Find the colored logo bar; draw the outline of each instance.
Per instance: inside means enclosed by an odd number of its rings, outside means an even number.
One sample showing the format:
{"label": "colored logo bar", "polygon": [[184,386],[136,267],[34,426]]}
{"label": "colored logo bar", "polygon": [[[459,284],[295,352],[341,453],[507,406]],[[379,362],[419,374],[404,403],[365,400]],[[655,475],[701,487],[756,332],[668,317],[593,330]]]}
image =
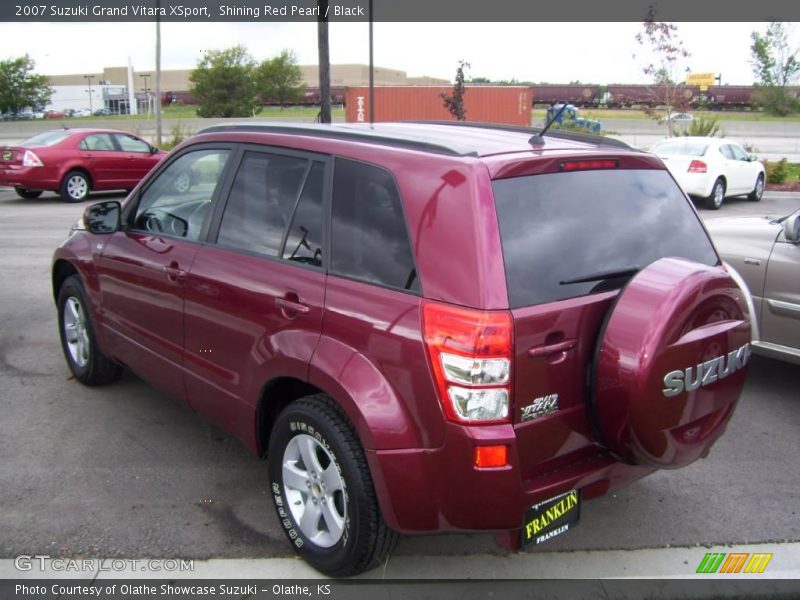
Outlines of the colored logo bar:
{"label": "colored logo bar", "polygon": [[696,573],[705,574],[734,574],[743,573],[758,574],[763,573],[774,555],[770,553],[706,553],[704,557],[697,568]]}

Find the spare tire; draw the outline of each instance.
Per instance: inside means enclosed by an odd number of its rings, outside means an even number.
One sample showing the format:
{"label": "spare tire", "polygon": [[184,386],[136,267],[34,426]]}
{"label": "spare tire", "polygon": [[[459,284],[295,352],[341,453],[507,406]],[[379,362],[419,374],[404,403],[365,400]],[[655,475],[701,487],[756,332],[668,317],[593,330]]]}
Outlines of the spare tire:
{"label": "spare tire", "polygon": [[596,435],[616,456],[627,462],[660,468],[678,468],[706,455],[729,421],[743,387],[750,355],[750,320],[743,293],[722,266],[711,267],[683,259],[663,258],[642,269],[621,291],[607,317],[598,341],[591,377],[590,413]]}

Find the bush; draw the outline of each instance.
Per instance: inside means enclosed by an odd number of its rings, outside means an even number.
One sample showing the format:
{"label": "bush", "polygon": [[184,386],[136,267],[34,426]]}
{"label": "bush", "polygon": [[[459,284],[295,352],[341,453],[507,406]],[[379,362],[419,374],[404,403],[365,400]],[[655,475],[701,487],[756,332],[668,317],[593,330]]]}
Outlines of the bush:
{"label": "bush", "polygon": [[764,161],[766,172],[766,178],[768,183],[777,184],[781,184],[785,182],[788,176],[788,167],[786,158],[784,158],[779,161]]}
{"label": "bush", "polygon": [[675,136],[690,136],[711,137],[724,135],[719,126],[717,119],[713,117],[707,118],[703,116],[696,118],[686,127],[676,132]]}
{"label": "bush", "polygon": [[193,130],[189,126],[184,126],[181,121],[177,121],[170,129],[170,139],[161,144],[161,149],[167,151],[171,150],[193,134]]}

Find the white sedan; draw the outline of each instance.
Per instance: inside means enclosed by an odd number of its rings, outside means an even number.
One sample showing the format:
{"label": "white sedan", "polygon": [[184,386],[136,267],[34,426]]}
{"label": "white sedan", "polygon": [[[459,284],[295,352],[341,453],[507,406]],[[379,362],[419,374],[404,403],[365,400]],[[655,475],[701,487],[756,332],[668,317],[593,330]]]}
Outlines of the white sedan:
{"label": "white sedan", "polygon": [[739,144],[726,139],[709,137],[678,137],[660,141],[649,151],[661,158],[675,179],[687,194],[704,200],[706,206],[711,209],[719,209],[725,197],[745,195],[752,201],[759,201],[763,195],[765,178],[765,167],[753,155],[749,155]]}

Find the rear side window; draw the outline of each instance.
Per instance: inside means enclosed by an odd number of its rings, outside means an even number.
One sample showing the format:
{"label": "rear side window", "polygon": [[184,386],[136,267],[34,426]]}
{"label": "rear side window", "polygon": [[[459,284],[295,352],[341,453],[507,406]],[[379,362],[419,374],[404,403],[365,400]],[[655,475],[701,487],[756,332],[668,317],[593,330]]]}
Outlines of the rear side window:
{"label": "rear side window", "polygon": [[316,162],[312,167],[303,187],[284,247],[282,258],[292,261],[318,266],[322,266],[322,253],[323,209],[322,205],[324,181],[324,164]]}
{"label": "rear side window", "polygon": [[[568,173],[556,173],[493,181],[493,187],[500,228],[510,305],[514,308],[580,296],[619,287],[626,279],[594,276],[641,268],[663,257],[681,257],[709,265],[717,264],[718,259],[705,231],[678,187],[665,170],[599,170]],[[574,282],[584,278],[593,278],[589,281]]]}
{"label": "rear side window", "polygon": [[679,138],[672,140],[664,141],[655,146],[652,151],[660,156],[667,155],[703,156],[708,148],[708,144],[699,141],[686,138]]}
{"label": "rear side window", "polygon": [[217,241],[222,246],[278,258],[285,231],[288,227],[309,162],[304,159],[248,151],[244,156],[235,178],[220,226]]}
{"label": "rear side window", "polygon": [[419,292],[420,288],[414,263],[400,198],[395,182],[389,173],[382,169],[358,162],[337,158],[335,164],[331,219],[331,272],[340,275],[392,288]]}

